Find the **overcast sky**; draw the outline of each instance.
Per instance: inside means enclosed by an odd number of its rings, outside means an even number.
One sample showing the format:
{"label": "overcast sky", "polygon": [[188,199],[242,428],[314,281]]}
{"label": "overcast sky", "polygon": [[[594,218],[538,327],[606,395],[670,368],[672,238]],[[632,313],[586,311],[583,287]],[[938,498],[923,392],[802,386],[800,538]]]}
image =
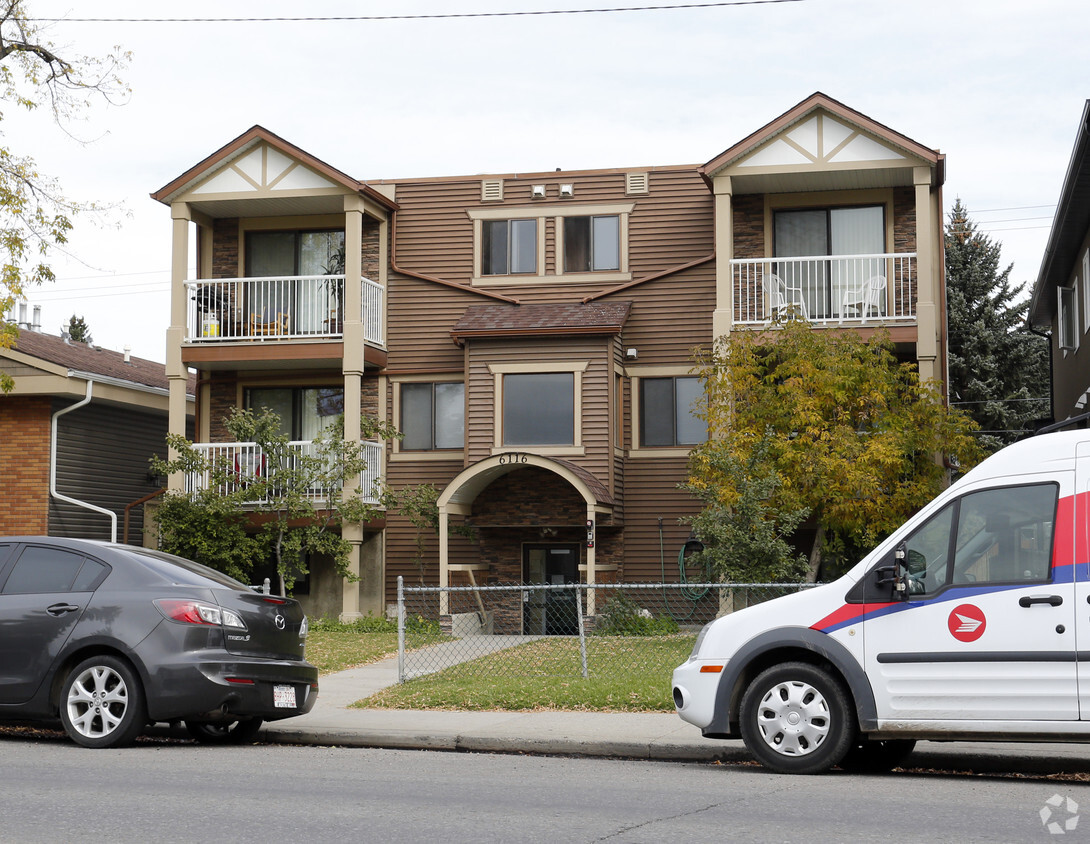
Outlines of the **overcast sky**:
{"label": "overcast sky", "polygon": [[43,330],[56,335],[72,313],[85,317],[97,345],[162,361],[169,314],[170,211],[148,195],[256,123],[352,176],[363,179],[671,164],[702,164],[818,90],[947,156],[946,214],[960,196],[981,228],[1001,243],[1015,283],[1035,280],[1085,100],[1090,96],[1090,8],[1085,0],[805,0],[640,11],[405,20],[238,22],[80,22],[75,18],[238,18],[382,16],[591,9],[679,4],[684,0],[346,0],[192,0],[170,3],[135,0],[26,0],[33,16],[68,19],[51,25],[48,37],[57,47],[95,54],[116,44],[132,52],[130,101],[121,108],[99,107],[71,130],[85,145],[57,129],[43,112],[26,115],[5,108],[0,142],[33,155],[42,171],[59,178],[69,197],[118,205],[105,227],[80,218],[65,255],[54,255],[57,283],[29,292],[30,302],[42,306]]}

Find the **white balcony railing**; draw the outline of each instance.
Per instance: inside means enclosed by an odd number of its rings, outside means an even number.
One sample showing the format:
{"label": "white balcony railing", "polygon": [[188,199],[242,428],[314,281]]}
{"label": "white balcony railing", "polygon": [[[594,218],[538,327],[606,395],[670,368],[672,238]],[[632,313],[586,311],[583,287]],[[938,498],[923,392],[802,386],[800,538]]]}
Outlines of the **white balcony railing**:
{"label": "white balcony railing", "polygon": [[817,324],[842,323],[865,324],[914,321],[917,285],[915,253],[818,256],[731,260],[735,324],[766,324],[775,316],[791,313]]}
{"label": "white balcony railing", "polygon": [[[269,478],[270,467],[266,456],[256,443],[233,442],[229,443],[195,443],[194,448],[206,457],[212,465],[223,470],[230,479],[219,485],[218,493],[228,494],[252,483],[256,480]],[[364,490],[364,500],[370,504],[378,504],[376,490],[381,472],[383,445],[379,443],[365,442],[363,446],[367,467],[360,477],[360,488]],[[191,493],[208,487],[211,482],[210,473],[189,473],[185,480],[185,492]],[[291,452],[289,463],[298,455],[312,455],[314,445],[312,441],[294,441],[289,444]],[[328,499],[337,490],[315,486],[307,491],[308,495],[316,499]],[[255,499],[250,503],[259,504],[268,503],[268,498]]]}
{"label": "white balcony railing", "polygon": [[[185,282],[187,294],[186,343],[216,343],[240,341],[272,341],[296,339],[340,339],[343,335],[345,318],[345,275],[189,280]],[[384,290],[381,285],[363,277],[361,314],[357,318],[364,322],[365,341],[384,348]]]}

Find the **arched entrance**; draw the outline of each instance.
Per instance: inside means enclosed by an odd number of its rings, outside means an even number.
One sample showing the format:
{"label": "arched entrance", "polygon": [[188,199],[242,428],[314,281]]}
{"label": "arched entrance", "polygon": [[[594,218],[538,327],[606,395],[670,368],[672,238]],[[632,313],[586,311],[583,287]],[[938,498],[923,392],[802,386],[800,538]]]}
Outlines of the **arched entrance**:
{"label": "arched entrance", "polygon": [[[607,488],[591,472],[570,462],[526,452],[507,452],[489,457],[464,470],[449,483],[437,500],[439,515],[439,584],[451,586],[451,572],[465,572],[471,583],[529,583],[551,585],[573,582],[595,583],[600,571],[598,533],[600,525],[611,525],[614,502]],[[506,629],[548,634],[566,632],[558,614],[552,612],[541,592],[527,593],[524,606],[510,611],[518,616],[501,620]],[[452,563],[449,556],[448,532],[451,517],[463,516],[476,527],[480,548],[480,559],[472,563]],[[451,612],[447,594],[441,594],[440,615],[447,616]],[[593,594],[588,595],[587,614],[594,615],[594,601]],[[616,568],[615,560],[606,567]]]}

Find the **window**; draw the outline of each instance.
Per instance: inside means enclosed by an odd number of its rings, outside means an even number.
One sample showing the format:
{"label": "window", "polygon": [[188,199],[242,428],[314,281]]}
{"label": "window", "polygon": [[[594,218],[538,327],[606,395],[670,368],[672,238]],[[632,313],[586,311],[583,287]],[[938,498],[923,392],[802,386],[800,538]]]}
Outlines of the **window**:
{"label": "window", "polygon": [[1058,292],[1058,311],[1059,343],[1061,350],[1076,351],[1079,346],[1077,331],[1077,300],[1076,287],[1059,287]]}
{"label": "window", "polygon": [[503,376],[502,436],[504,445],[575,445],[575,374],[570,372],[507,374]]}
{"label": "window", "polygon": [[464,447],[464,384],[460,382],[438,382],[434,383],[401,383],[400,388],[400,430],[404,436],[400,444],[401,450],[423,450],[460,449]]}
{"label": "window", "polygon": [[707,440],[706,424],[694,412],[703,394],[700,379],[696,377],[640,378],[640,447],[666,447],[696,445]]}
{"label": "window", "polygon": [[994,489],[969,494],[947,505],[905,541],[905,564],[909,574],[912,594],[932,593],[950,585],[1015,582],[1048,582],[1050,575],[1058,488],[1053,483]]}
{"label": "window", "polygon": [[[774,253],[776,258],[828,256],[872,256],[885,254],[884,206],[875,205],[851,208],[826,208],[778,211],[774,215]],[[774,271],[789,288],[801,289],[810,318],[851,315],[863,300],[864,285],[873,279],[884,279],[887,271],[884,258],[867,258],[831,260],[805,260],[776,262]],[[883,295],[877,302],[881,314],[885,312],[885,301]]]}
{"label": "window", "polygon": [[313,387],[309,388],[252,388],[246,391],[246,407],[256,412],[267,409],[277,414],[281,421],[281,433],[287,435],[294,441],[312,441],[321,432],[331,427],[344,412],[343,388],[339,387]]}
{"label": "window", "polygon": [[533,219],[519,219],[517,220],[487,220],[482,222],[481,275],[491,275],[533,273],[537,272],[537,221]]}
{"label": "window", "polygon": [[342,276],[345,272],[345,236],[343,230],[320,231],[255,231],[246,233],[246,258],[245,273],[247,277],[272,280],[252,282],[244,285],[242,306],[250,333],[260,335],[339,333],[343,320],[342,283],[313,276]]}
{"label": "window", "polygon": [[564,273],[611,270],[618,270],[620,266],[620,218],[616,215],[601,216],[573,216],[564,218]]}
{"label": "window", "polygon": [[1084,333],[1090,332],[1090,248],[1084,252],[1082,264],[1082,288],[1083,310],[1083,329]]}
{"label": "window", "polygon": [[92,591],[108,570],[105,566],[92,560],[87,560],[80,554],[49,548],[30,546],[23,551],[15,565],[4,587],[5,594],[53,593],[75,591]]}

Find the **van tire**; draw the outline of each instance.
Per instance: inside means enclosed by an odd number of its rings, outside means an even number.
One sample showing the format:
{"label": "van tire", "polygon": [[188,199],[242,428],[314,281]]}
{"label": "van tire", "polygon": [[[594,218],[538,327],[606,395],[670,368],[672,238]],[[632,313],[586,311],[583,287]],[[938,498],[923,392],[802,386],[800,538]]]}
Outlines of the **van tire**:
{"label": "van tire", "polygon": [[749,751],[767,768],[782,773],[811,774],[824,772],[840,763],[855,742],[857,731],[853,718],[849,695],[841,680],[823,668],[804,662],[789,662],[767,668],[746,688],[741,701],[739,721],[740,732]]}

